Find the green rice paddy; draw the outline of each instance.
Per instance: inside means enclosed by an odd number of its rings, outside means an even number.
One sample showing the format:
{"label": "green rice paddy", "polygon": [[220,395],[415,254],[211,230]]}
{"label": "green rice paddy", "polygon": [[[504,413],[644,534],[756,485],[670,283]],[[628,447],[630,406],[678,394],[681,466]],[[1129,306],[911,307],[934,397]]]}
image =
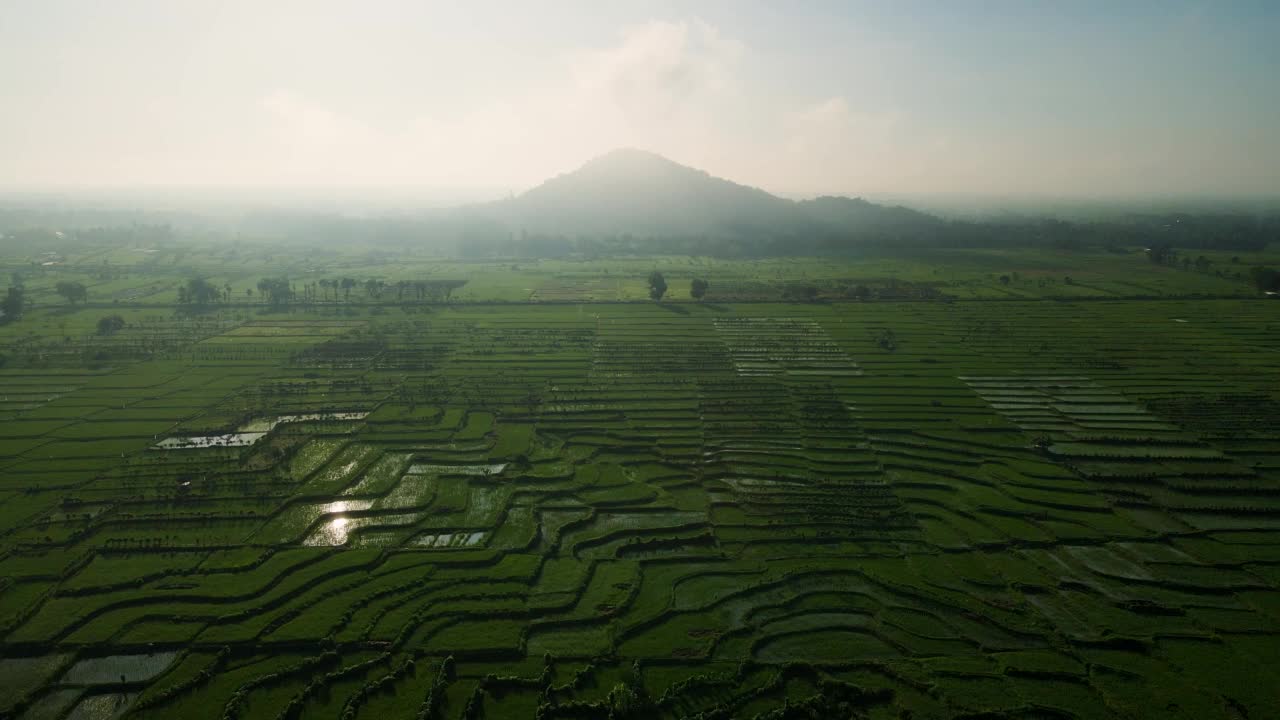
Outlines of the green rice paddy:
{"label": "green rice paddy", "polygon": [[[1111,253],[937,251],[927,256],[755,261],[666,258],[468,263],[410,256],[393,263],[348,253],[285,261],[264,271],[261,255],[170,247],[141,255],[101,249],[27,278],[33,308],[0,332],[0,717],[31,718],[979,718],[1265,718],[1280,708],[1280,310],[1235,279],[1178,270]],[[260,276],[469,279],[447,304],[358,297],[270,307],[243,292]],[[234,301],[196,310],[175,305],[176,286],[195,271],[231,284]],[[51,294],[56,280],[99,273],[105,260],[115,273],[73,307]],[[673,297],[647,302],[643,278],[656,267],[666,273]],[[813,282],[819,303],[783,303],[782,285]],[[93,330],[102,314],[119,313],[128,325],[111,336]],[[685,297],[692,276],[711,280],[705,303]],[[874,301],[846,300],[851,283],[877,288]]]}

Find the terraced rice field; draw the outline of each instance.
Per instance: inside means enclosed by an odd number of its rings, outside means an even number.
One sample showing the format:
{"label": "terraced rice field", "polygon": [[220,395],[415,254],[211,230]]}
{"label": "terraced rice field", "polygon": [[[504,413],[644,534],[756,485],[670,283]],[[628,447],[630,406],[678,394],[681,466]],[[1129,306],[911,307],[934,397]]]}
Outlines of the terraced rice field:
{"label": "terraced rice field", "polygon": [[[1280,709],[1280,303],[1257,300],[976,301],[830,304],[581,304],[350,309],[339,320],[321,311],[173,322],[149,358],[85,367],[79,350],[0,370],[0,716],[28,718],[583,718],[779,717],[1266,718]],[[563,277],[535,286],[536,297],[559,300],[619,292],[617,282]]]}

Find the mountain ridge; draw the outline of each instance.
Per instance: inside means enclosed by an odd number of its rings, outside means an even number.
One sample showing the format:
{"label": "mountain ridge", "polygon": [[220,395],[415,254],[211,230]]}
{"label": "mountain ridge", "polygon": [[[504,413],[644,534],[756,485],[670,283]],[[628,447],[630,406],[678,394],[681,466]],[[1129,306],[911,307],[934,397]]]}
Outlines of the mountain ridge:
{"label": "mountain ridge", "polygon": [[514,232],[559,235],[600,235],[604,234],[741,236],[766,234],[771,236],[882,233],[895,229],[917,231],[943,222],[937,217],[906,208],[882,206],[859,198],[829,196],[799,201],[779,197],[759,188],[740,184],[679,163],[653,152],[634,148],[619,148],[591,159],[573,171],[557,175],[515,197],[468,207],[466,213],[500,223]]}

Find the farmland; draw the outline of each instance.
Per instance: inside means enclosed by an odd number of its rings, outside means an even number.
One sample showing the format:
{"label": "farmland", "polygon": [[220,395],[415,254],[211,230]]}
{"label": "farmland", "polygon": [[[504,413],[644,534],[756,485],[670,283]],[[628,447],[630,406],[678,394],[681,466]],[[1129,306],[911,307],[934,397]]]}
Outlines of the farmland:
{"label": "farmland", "polygon": [[[723,260],[695,257],[464,261],[362,249],[291,252],[287,246],[73,247],[47,258],[6,247],[4,271],[21,275],[30,307],[0,332],[0,718],[582,718],[782,717],[1261,718],[1276,712],[1280,662],[1280,302],[1262,297],[1243,279],[1251,265],[1277,264],[1275,253],[1209,253],[1202,271],[1155,265],[1131,251],[936,250],[841,259]],[[220,290],[222,300],[178,302],[193,276]],[[297,289],[287,302],[263,296],[262,278],[287,278]],[[657,269],[672,287],[662,302],[649,301],[646,277]],[[69,280],[86,285],[88,297],[71,303],[55,289]],[[691,278],[711,283],[701,303],[688,296]]]}

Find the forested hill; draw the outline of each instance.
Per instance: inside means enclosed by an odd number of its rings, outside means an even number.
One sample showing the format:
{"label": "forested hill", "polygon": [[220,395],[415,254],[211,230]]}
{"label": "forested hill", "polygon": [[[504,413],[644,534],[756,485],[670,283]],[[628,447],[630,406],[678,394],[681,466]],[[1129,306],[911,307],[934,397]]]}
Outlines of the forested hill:
{"label": "forested hill", "polygon": [[617,150],[592,160],[578,170],[551,179],[513,199],[475,209],[479,212],[492,212],[502,220],[529,233],[578,234],[595,235],[625,233],[648,235],[696,234],[732,232],[735,226],[759,226],[776,230],[795,223],[794,204],[760,190],[717,178],[649,152],[629,150]]}
{"label": "forested hill", "polygon": [[1076,222],[1026,216],[984,221],[950,220],[907,207],[881,205],[859,198],[827,196],[797,202],[726,180],[646,151],[621,148],[594,159],[577,170],[556,177],[514,198],[460,208],[436,220],[456,235],[465,254],[552,254],[588,250],[628,252],[743,254],[840,254],[871,245],[972,247],[1033,245],[1086,246],[1169,244],[1185,248],[1258,248],[1280,240],[1280,220],[1277,216],[1155,214],[1119,216],[1103,221]]}
{"label": "forested hill", "polygon": [[858,199],[829,197],[797,202],[775,196],[757,188],[741,185],[677,163],[659,155],[635,149],[620,149],[591,160],[578,170],[555,177],[513,199],[465,208],[465,214],[474,218],[491,220],[522,234],[573,235],[707,236],[736,238],[766,236],[810,236],[854,231],[867,232],[918,233],[939,227],[944,222],[933,216],[904,208],[889,208]]}

